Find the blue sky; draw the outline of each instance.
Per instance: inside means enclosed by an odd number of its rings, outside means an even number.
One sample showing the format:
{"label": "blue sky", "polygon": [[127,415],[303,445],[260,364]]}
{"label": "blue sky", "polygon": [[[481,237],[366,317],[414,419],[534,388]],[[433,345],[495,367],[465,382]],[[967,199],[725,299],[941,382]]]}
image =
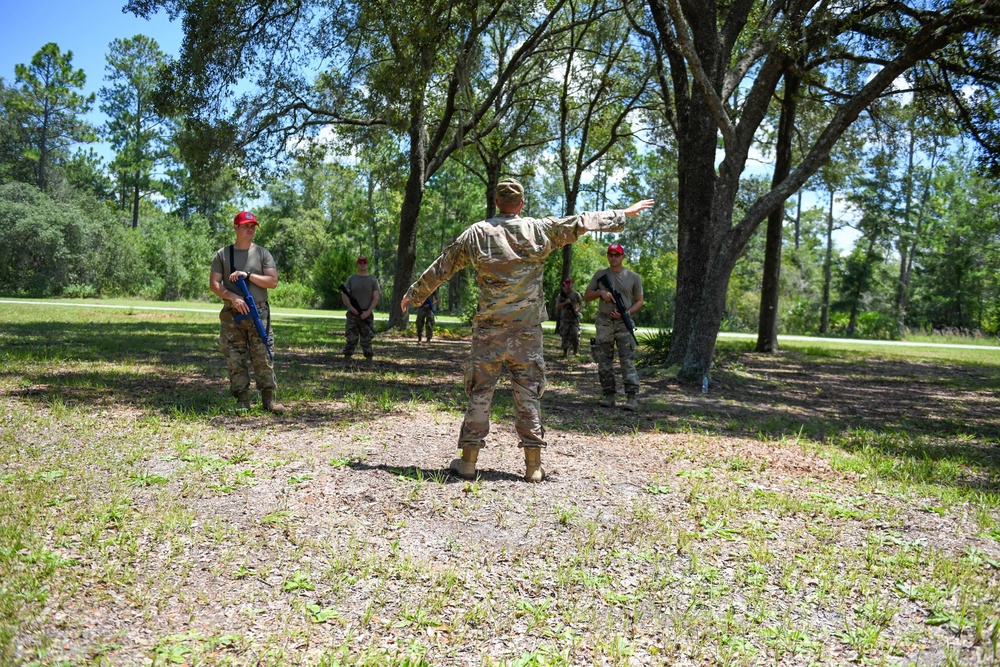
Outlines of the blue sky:
{"label": "blue sky", "polygon": [[[4,4],[0,22],[0,74],[6,85],[13,85],[15,64],[28,64],[35,53],[46,43],[55,42],[63,52],[72,50],[74,67],[83,69],[87,77],[85,93],[96,93],[103,84],[108,46],[115,38],[130,38],[140,33],[155,39],[166,54],[177,56],[182,38],[182,30],[179,22],[171,22],[162,12],[149,21],[121,11],[126,0],[13,0]],[[101,124],[105,118],[95,109],[88,118],[92,123]]]}

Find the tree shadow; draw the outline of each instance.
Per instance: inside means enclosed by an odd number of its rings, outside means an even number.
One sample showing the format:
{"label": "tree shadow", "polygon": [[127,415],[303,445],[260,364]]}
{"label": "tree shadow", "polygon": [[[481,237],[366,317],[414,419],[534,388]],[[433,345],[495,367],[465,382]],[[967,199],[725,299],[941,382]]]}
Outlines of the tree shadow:
{"label": "tree shadow", "polygon": [[774,356],[746,352],[726,352],[716,363],[708,395],[701,394],[700,387],[679,382],[658,368],[641,368],[641,411],[632,414],[619,410],[596,409],[597,366],[587,358],[549,364],[549,376],[555,388],[547,396],[546,424],[553,428],[617,433],[659,431],[683,432],[687,431],[768,440],[794,439],[801,436],[828,442],[848,451],[878,451],[885,455],[915,461],[956,461],[977,471],[972,487],[1000,489],[1000,399],[996,391],[1000,375],[996,367],[870,357],[842,358],[790,350]]}
{"label": "tree shadow", "polygon": [[[1000,399],[996,390],[1000,376],[996,367],[787,351],[774,356],[727,350],[718,359],[707,396],[654,368],[643,368],[640,412],[600,408],[596,364],[585,355],[562,359],[557,335],[545,334],[548,389],[542,399],[543,421],[549,430],[632,437],[651,432],[696,432],[771,440],[803,436],[836,444],[846,451],[875,448],[889,456],[934,460],[958,460],[979,468],[992,480],[1000,466]],[[16,323],[2,324],[7,395],[74,405],[127,405],[175,416],[226,416],[233,411],[215,321],[117,318],[111,321]],[[418,345],[413,337],[383,332],[375,338],[375,361],[342,360],[342,330],[332,331],[328,321],[282,321],[276,325],[279,396],[292,410],[283,416],[250,414],[292,429],[330,421],[374,422],[406,403],[431,403],[459,413],[467,403],[462,384],[470,344],[467,338],[444,337]],[[494,398],[494,420],[512,420],[513,401],[503,379]]]}

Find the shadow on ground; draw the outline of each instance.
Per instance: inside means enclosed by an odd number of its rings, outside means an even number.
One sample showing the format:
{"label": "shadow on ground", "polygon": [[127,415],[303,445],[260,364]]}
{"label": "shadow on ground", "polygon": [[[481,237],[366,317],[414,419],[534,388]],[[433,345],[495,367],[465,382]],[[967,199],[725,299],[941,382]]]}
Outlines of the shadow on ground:
{"label": "shadow on ground", "polygon": [[[651,431],[688,431],[769,439],[807,437],[830,441],[847,449],[876,445],[891,455],[935,458],[960,456],[995,473],[1000,466],[1000,403],[995,389],[1000,381],[997,369],[935,362],[822,357],[798,351],[769,355],[728,351],[716,366],[707,396],[697,387],[680,383],[657,368],[642,368],[642,404],[639,413],[598,407],[597,366],[585,355],[562,360],[556,336],[546,334],[547,388],[543,401],[546,429],[622,436]],[[6,362],[0,372],[6,395],[47,402],[59,400],[66,404],[126,405],[173,415],[239,417],[234,414],[215,322],[132,321],[122,316],[111,321],[0,324]],[[277,325],[276,365],[280,398],[291,408],[285,415],[274,417],[254,411],[251,418],[279,423],[283,429],[306,428],[321,422],[372,422],[411,403],[429,403],[459,414],[464,406],[463,377],[469,339],[443,338],[419,345],[412,336],[382,333],[375,340],[376,361],[342,359],[343,332],[326,322],[302,321]],[[504,379],[494,400],[494,418],[512,422],[513,404]],[[921,439],[932,441],[933,448],[911,445]],[[859,438],[858,433],[875,433],[889,437]]]}

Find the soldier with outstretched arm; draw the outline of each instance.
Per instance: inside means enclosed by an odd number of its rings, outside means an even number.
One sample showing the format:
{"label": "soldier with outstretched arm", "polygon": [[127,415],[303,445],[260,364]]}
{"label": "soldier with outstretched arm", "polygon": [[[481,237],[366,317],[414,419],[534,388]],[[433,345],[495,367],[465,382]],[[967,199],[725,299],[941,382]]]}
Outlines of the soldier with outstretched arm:
{"label": "soldier with outstretched arm", "polygon": [[404,313],[410,303],[420,304],[441,284],[470,263],[476,269],[479,294],[477,313],[474,317],[472,347],[466,370],[465,387],[469,400],[458,443],[462,455],[451,463],[451,468],[460,478],[475,478],[478,454],[489,431],[489,417],[494,389],[505,363],[510,374],[515,408],[515,425],[525,457],[525,481],[542,482],[541,451],[545,444],[539,401],[545,386],[545,368],[542,347],[542,323],[547,317],[542,281],[545,259],[553,251],[574,241],[588,231],[617,232],[625,228],[625,217],[634,217],[654,204],[652,199],[642,200],[622,210],[583,213],[562,218],[522,218],[520,214],[524,205],[524,189],[515,179],[506,179],[497,184],[496,196],[497,215],[470,226],[443,252],[408,290],[400,303]]}

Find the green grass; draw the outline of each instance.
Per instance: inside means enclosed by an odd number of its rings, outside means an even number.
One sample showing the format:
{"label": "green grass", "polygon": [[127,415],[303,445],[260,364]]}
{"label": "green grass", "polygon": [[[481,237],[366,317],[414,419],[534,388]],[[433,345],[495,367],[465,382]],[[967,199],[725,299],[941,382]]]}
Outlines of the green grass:
{"label": "green grass", "polygon": [[[337,359],[343,341],[339,325],[323,319],[286,318],[277,327],[282,399],[292,402],[290,414],[277,419],[260,411],[237,417],[226,393],[216,314],[0,305],[0,665],[442,665],[714,664],[743,665],[908,664],[927,650],[955,664],[996,664],[1000,621],[1000,462],[997,446],[996,352],[898,347],[865,348],[855,343],[787,344],[783,357],[762,362],[743,341],[720,341],[716,387],[708,398],[668,380],[647,383],[649,411],[632,416],[596,414],[570,364],[545,403],[561,407],[548,416],[555,475],[546,485],[524,485],[509,471],[520,452],[490,446],[482,456],[490,467],[470,483],[444,473],[464,401],[454,356],[406,363],[412,349],[392,335],[379,338],[381,366],[345,365]],[[843,417],[844,400],[910,383],[900,363],[926,371],[913,389],[955,400],[929,415]],[[850,390],[813,410],[811,379],[796,373],[804,366],[829,375]],[[510,393],[498,392],[493,412],[500,437],[510,438]],[[980,421],[950,415],[966,409]]]}

